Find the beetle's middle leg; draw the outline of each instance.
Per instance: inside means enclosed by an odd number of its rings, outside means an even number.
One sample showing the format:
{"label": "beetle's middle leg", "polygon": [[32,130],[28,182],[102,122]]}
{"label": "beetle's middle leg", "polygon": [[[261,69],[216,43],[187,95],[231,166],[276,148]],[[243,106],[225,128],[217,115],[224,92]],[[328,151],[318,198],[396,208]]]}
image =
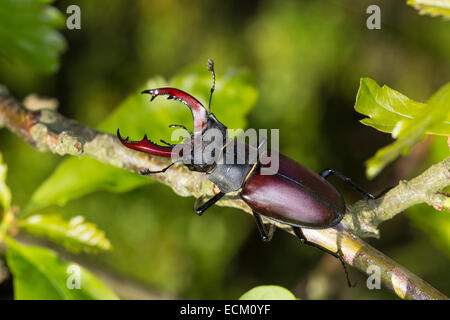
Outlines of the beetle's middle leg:
{"label": "beetle's middle leg", "polygon": [[344,176],[344,175],[337,171],[329,168],[324,170],[319,173],[324,179],[326,179],[333,174],[334,174],[340,179],[349,184],[356,190],[362,194],[368,199],[375,199],[376,197],[362,189],[361,187],[356,184],[349,178]]}
{"label": "beetle's middle leg", "polygon": [[257,212],[253,210],[253,215],[255,219],[257,226],[263,240],[264,241],[270,241],[276,228],[276,226],[272,224],[268,224],[268,229],[266,229],[266,227],[262,220],[261,215]]}
{"label": "beetle's middle leg", "polygon": [[302,230],[300,227],[292,227],[293,230],[295,234],[300,240],[303,244],[311,246],[331,255],[340,260],[341,263],[344,269],[349,287],[353,286],[349,278],[348,272],[346,267],[345,262],[342,256],[339,252],[334,252],[317,244],[312,242],[307,239]]}

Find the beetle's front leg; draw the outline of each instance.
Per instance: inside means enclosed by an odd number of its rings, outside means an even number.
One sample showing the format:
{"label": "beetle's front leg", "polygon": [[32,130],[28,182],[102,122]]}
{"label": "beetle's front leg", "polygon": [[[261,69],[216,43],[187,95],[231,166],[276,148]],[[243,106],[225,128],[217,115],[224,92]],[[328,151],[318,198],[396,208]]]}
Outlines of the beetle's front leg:
{"label": "beetle's front leg", "polygon": [[174,147],[177,145],[169,143],[162,139],[160,139],[160,143],[161,141],[164,145],[165,144],[170,147]]}
{"label": "beetle's front leg", "polygon": [[194,207],[194,211],[200,216],[201,215],[209,208],[222,198],[225,194],[226,193],[220,192],[213,197],[205,203],[199,207],[198,208]]}
{"label": "beetle's front leg", "polygon": [[166,167],[160,170],[154,171],[152,171],[148,169],[141,170],[139,173],[142,175],[146,175],[158,173],[164,173],[166,171],[176,163],[178,161],[175,161]]}

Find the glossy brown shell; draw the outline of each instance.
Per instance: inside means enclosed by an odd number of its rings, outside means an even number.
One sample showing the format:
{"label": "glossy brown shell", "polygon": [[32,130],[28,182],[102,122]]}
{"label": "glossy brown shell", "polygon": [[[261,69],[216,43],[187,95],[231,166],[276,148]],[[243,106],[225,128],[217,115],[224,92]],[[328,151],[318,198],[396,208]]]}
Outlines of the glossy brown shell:
{"label": "glossy brown shell", "polygon": [[287,157],[280,154],[278,174],[272,175],[263,175],[256,173],[249,178],[243,188],[241,194],[241,198],[254,210],[262,215],[277,221],[295,226],[319,229],[331,227],[336,224],[343,218],[345,211],[345,203],[340,193],[326,180],[316,173]]}

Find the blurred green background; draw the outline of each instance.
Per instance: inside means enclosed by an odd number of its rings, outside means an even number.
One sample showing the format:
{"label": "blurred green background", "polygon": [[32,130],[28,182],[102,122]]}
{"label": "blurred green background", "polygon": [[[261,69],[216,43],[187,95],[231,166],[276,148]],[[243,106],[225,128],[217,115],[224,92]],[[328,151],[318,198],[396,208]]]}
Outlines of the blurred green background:
{"label": "blurred green background", "polygon": [[[374,180],[366,181],[364,162],[381,147],[391,142],[391,137],[359,123],[361,117],[353,108],[360,78],[366,76],[397,90],[417,101],[424,101],[450,78],[450,24],[441,18],[421,16],[403,1],[193,1],[172,0],[158,1],[55,1],[54,6],[64,13],[69,5],[76,4],[81,7],[81,30],[61,30],[68,43],[57,73],[45,76],[35,73],[25,66],[0,59],[0,83],[6,84],[13,95],[20,99],[31,93],[58,98],[59,112],[88,126],[97,126],[128,96],[153,76],[160,75],[169,79],[188,67],[206,68],[207,58],[215,59],[217,79],[221,78],[230,67],[247,67],[259,92],[257,103],[247,117],[247,126],[257,128],[280,128],[280,151],[316,171],[332,166],[375,194],[403,179],[411,178],[433,163],[445,157],[445,138],[426,139],[408,155],[389,166]],[[300,242],[284,232],[277,232],[271,243],[263,243],[251,216],[234,209],[214,207],[199,219],[192,211],[194,199],[177,197],[168,187],[155,183],[124,193],[97,192],[72,201],[57,210],[67,217],[82,215],[105,231],[115,249],[111,252],[73,257],[104,278],[120,296],[127,298],[236,298],[252,287],[265,284],[281,285],[291,290],[297,297],[307,299],[390,299],[396,296],[387,290],[368,290],[365,285],[365,276],[350,268],[350,277],[359,284],[355,289],[348,288],[339,261],[312,248],[301,246]],[[426,206],[418,206],[381,225],[381,239],[367,239],[371,244],[448,295],[450,291],[450,228],[437,235],[427,222],[448,213],[438,212]],[[12,190],[15,204],[24,207],[33,192],[63,159],[56,155],[40,153],[6,130],[0,130],[0,149],[9,167],[8,182]],[[366,29],[366,7],[375,3],[381,8],[382,30]],[[333,180],[350,204],[361,197],[338,181]],[[12,297],[10,281],[0,285],[1,298]],[[213,111],[219,116],[226,105],[213,104]],[[150,124],[146,133],[154,137]]]}

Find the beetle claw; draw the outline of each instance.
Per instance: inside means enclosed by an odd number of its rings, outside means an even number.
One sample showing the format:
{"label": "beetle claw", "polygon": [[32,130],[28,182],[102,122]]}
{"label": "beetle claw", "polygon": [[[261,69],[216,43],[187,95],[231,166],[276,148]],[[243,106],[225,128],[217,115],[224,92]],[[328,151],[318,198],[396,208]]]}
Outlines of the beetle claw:
{"label": "beetle claw", "polygon": [[124,139],[122,138],[120,134],[120,130],[118,128],[117,130],[117,135],[120,141],[123,142],[128,142],[129,136],[128,136]]}
{"label": "beetle claw", "polygon": [[156,96],[163,95],[168,95],[168,100],[173,99],[181,102],[188,106],[192,113],[194,120],[194,133],[201,133],[206,126],[208,115],[206,110],[202,104],[196,99],[190,95],[183,91],[173,88],[160,88],[154,89],[145,90],[140,93],[145,94],[151,94],[151,102]]}
{"label": "beetle claw", "polygon": [[153,101],[158,95],[158,91],[156,90],[145,90],[140,93],[142,94],[150,94],[151,96],[150,102],[151,101]]}
{"label": "beetle claw", "polygon": [[148,139],[146,133],[141,141],[129,141],[129,137],[123,139],[120,134],[120,130],[118,128],[117,132],[117,136],[122,144],[127,147],[135,150],[145,152],[154,155],[164,157],[171,157],[172,150],[174,146],[162,146],[154,143]]}

